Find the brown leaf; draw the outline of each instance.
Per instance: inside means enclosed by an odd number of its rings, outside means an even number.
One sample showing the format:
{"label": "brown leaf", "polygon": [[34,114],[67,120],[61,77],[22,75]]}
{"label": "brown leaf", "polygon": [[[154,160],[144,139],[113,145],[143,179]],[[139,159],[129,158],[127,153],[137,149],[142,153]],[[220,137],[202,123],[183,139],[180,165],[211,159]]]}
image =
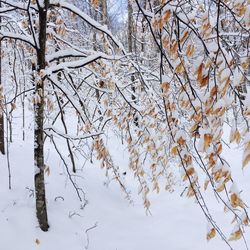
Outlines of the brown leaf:
{"label": "brown leaf", "polygon": [[232,233],[231,234],[229,240],[229,241],[238,240],[242,237],[242,232],[240,228],[238,230]]}
{"label": "brown leaf", "polygon": [[182,135],[177,141],[178,144],[183,145],[187,142],[185,141],[187,140],[183,139]]}
{"label": "brown leaf", "polygon": [[192,57],[195,51],[195,48],[193,44],[189,44],[187,47],[186,55],[189,57]]}
{"label": "brown leaf", "polygon": [[250,159],[250,154],[246,155],[243,159],[243,163],[242,168],[243,168],[249,163]]}
{"label": "brown leaf", "polygon": [[208,241],[215,237],[216,235],[216,231],[213,227],[207,234],[207,239]]}
{"label": "brown leaf", "polygon": [[216,188],[217,193],[218,192],[222,192],[223,191],[225,187],[224,183],[221,184],[221,185]]}
{"label": "brown leaf", "polygon": [[195,169],[192,167],[191,167],[187,169],[186,172],[185,177],[184,175],[183,181],[187,180],[188,176],[192,176],[195,172]]}
{"label": "brown leaf", "polygon": [[209,77],[208,74],[205,78],[204,76],[200,82],[200,86],[202,87],[207,86],[207,85],[209,81]]}
{"label": "brown leaf", "polygon": [[231,196],[231,201],[230,199],[232,207],[236,208],[236,207],[240,206],[240,207],[244,208],[244,205],[241,199],[242,198],[238,198],[240,197],[235,193],[232,193]]}
{"label": "brown leaf", "polygon": [[210,97],[214,97],[217,93],[217,86],[215,86],[211,89],[210,93]]}
{"label": "brown leaf", "polygon": [[203,73],[204,63],[201,63],[196,71],[198,81],[201,81],[203,77]]}
{"label": "brown leaf", "polygon": [[99,2],[99,0],[91,0],[91,4],[96,8],[98,6]]}
{"label": "brown leaf", "polygon": [[167,10],[164,15],[163,18],[163,19],[166,24],[169,20],[171,16],[171,10]]}
{"label": "brown leaf", "polygon": [[163,82],[161,86],[162,88],[162,90],[164,94],[168,93],[168,92],[170,88],[170,84],[167,82]]}
{"label": "brown leaf", "polygon": [[212,141],[212,137],[213,138],[211,134],[204,134],[204,151],[206,151],[210,145]]}
{"label": "brown leaf", "polygon": [[10,113],[14,111],[16,108],[16,103],[12,102],[11,104],[11,108]]}
{"label": "brown leaf", "polygon": [[238,129],[236,129],[234,136],[234,138],[237,144],[239,144],[241,139],[241,137],[240,133]]}
{"label": "brown leaf", "polygon": [[182,63],[183,62],[179,63],[175,69],[175,72],[178,74],[180,74],[184,72],[184,68]]}
{"label": "brown leaf", "polygon": [[188,30],[187,32],[186,30],[180,41],[181,44],[186,40],[189,34]]}
{"label": "brown leaf", "polygon": [[178,147],[176,146],[172,148],[171,151],[171,155],[176,156],[178,152],[177,148],[178,150]]}

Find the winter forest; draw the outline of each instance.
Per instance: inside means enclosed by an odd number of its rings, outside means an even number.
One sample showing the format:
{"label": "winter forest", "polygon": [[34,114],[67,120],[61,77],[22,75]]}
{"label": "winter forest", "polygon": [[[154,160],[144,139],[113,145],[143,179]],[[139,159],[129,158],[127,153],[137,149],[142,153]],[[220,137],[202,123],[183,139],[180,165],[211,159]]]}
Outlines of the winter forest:
{"label": "winter forest", "polygon": [[0,0],[0,250],[165,250],[250,250],[249,208],[250,204],[250,0]]}

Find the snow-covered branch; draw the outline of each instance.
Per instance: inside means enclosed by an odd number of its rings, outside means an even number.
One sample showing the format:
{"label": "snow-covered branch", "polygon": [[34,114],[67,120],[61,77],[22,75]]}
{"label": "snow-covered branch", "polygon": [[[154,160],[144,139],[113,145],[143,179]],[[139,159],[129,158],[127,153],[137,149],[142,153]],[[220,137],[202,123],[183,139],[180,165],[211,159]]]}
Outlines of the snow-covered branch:
{"label": "snow-covered branch", "polygon": [[0,39],[2,40],[6,38],[11,39],[17,40],[23,42],[24,42],[30,45],[35,48],[35,45],[32,38],[25,35],[17,34],[12,32],[0,31]]}

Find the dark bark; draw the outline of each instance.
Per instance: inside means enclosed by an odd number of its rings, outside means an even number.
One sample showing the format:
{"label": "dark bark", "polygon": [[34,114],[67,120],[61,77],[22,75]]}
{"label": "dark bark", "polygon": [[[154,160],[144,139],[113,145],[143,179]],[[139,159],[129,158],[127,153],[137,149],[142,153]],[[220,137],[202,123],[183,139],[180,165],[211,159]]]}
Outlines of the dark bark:
{"label": "dark bark", "polygon": [[102,0],[101,3],[102,18],[102,20],[103,24],[108,25],[108,17],[107,4],[107,0]]}
{"label": "dark bark", "polygon": [[[2,97],[0,96],[0,109],[3,109],[1,110],[0,111],[0,152],[3,154],[5,154],[5,150],[4,137],[4,123],[3,100],[3,95]],[[2,51],[1,40],[0,42],[0,89],[1,89],[2,81]],[[1,16],[0,18],[0,24],[2,21]],[[0,3],[0,8],[1,6],[1,1]],[[1,90],[0,91],[0,95],[1,95]]]}
{"label": "dark bark", "polygon": [[133,34],[133,11],[132,4],[130,0],[128,0],[128,49],[129,53],[132,53],[133,51],[133,40],[132,42]]}
{"label": "dark bark", "polygon": [[35,121],[34,138],[35,145],[34,146],[35,175],[36,206],[36,213],[40,228],[44,231],[48,231],[49,226],[48,223],[46,203],[44,176],[44,134],[43,130],[44,116],[44,87],[45,79],[42,77],[41,72],[46,66],[45,60],[46,38],[47,12],[49,4],[49,0],[44,0],[44,7],[38,6],[39,12],[39,48],[37,48],[37,68],[40,79],[35,81],[35,88],[36,96],[39,94],[40,100],[34,104]]}

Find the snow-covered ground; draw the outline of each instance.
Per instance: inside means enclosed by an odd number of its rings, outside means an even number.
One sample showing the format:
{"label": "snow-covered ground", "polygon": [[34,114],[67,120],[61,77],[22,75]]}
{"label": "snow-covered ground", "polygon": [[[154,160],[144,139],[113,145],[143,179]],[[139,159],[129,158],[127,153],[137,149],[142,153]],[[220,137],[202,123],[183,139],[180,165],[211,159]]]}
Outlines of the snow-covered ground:
{"label": "snow-covered ground", "polygon": [[[130,204],[124,197],[118,185],[113,181],[107,188],[104,184],[105,180],[105,171],[101,169],[96,161],[92,164],[82,162],[83,167],[74,178],[78,185],[84,189],[88,203],[85,207],[79,200],[68,178],[64,167],[51,146],[46,148],[46,162],[50,167],[50,175],[46,177],[47,202],[50,227],[49,232],[43,233],[38,227],[35,215],[35,203],[33,194],[33,145],[31,133],[27,135],[27,140],[22,142],[19,128],[14,124],[14,142],[10,146],[10,159],[12,179],[12,189],[8,191],[8,175],[6,158],[0,155],[0,250],[31,250],[35,249],[46,250],[146,250],[225,250],[229,248],[218,236],[209,242],[206,241],[207,223],[199,207],[193,200],[180,196],[184,186],[176,186],[173,194],[162,191],[158,194],[151,194],[151,215],[146,215],[141,198],[137,196],[137,187],[132,175],[128,174],[124,176],[126,184],[132,192],[134,203]],[[240,190],[244,190],[241,195],[245,202],[250,206],[250,166],[242,172],[241,165],[241,152],[232,147],[226,151],[227,158],[233,169],[233,177],[237,182]],[[208,193],[208,200],[213,214],[228,237],[231,231],[230,221],[232,217],[224,214],[222,205],[218,205],[212,193]],[[113,142],[111,149],[117,162],[125,171],[127,167],[127,155],[119,143]],[[246,249],[243,240],[231,242],[234,249],[239,250]],[[250,230],[248,229],[245,234],[246,240],[250,246]]]}

